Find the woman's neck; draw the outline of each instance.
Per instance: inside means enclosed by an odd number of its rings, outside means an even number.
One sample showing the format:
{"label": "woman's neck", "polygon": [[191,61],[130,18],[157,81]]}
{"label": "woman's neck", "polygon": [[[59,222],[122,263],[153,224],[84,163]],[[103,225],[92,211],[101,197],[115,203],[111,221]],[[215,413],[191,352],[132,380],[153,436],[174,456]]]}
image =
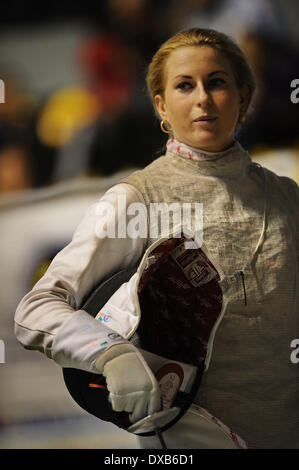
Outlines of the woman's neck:
{"label": "woman's neck", "polygon": [[199,160],[203,161],[214,160],[220,158],[222,154],[223,154],[229,149],[233,147],[235,143],[235,140],[228,146],[224,149],[220,151],[214,152],[208,151],[201,149],[192,147],[182,142],[178,141],[175,137],[171,137],[167,142],[167,149],[171,152],[191,160]]}

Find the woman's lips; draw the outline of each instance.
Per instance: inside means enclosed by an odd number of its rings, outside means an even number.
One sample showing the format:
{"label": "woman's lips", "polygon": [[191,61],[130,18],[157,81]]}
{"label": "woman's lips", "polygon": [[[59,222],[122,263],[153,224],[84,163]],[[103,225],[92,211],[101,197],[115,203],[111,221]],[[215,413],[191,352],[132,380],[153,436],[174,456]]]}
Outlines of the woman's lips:
{"label": "woman's lips", "polygon": [[210,125],[214,123],[216,121],[217,117],[211,116],[202,116],[192,121],[195,123],[202,126],[206,125]]}
{"label": "woman's lips", "polygon": [[217,119],[216,117],[207,115],[208,116],[201,116],[195,119],[194,122],[198,122],[205,121],[203,122],[209,121],[213,121]]}

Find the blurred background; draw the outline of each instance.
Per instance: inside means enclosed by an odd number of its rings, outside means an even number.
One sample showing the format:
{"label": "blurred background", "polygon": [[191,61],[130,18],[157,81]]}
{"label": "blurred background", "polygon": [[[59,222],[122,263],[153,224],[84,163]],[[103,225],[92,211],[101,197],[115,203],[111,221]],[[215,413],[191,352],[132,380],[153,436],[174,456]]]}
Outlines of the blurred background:
{"label": "blurred background", "polygon": [[295,0],[111,0],[76,2],[63,0],[59,2],[23,3],[11,0],[1,5],[0,26],[0,78],[5,84],[5,103],[0,102],[0,215],[1,219],[0,338],[5,343],[5,362],[0,364],[0,448],[135,448],[134,437],[85,413],[72,401],[64,385],[60,368],[37,352],[25,351],[14,338],[13,327],[14,312],[19,301],[45,271],[54,255],[69,242],[87,207],[116,182],[136,168],[143,167],[164,152],[165,138],[154,115],[145,85],[146,68],[154,52],[169,36],[180,30],[195,26],[215,28],[234,37],[246,52],[255,71],[259,86],[252,112],[240,131],[239,139],[255,160],[279,174],[289,176],[299,182],[299,104],[291,103],[291,81],[299,78],[299,1]]}

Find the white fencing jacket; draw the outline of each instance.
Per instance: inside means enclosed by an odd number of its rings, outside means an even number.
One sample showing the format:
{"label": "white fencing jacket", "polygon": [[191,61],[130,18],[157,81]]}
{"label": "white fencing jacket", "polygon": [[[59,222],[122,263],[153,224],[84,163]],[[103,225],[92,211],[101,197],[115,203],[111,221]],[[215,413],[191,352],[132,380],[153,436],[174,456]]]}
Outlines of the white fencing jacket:
{"label": "white fencing jacket", "polygon": [[[298,407],[299,381],[298,368],[290,360],[292,339],[299,337],[298,292],[298,187],[294,182],[265,170],[266,179],[252,171],[252,163],[247,153],[238,145],[225,157],[213,162],[190,162],[168,152],[139,173],[169,182],[163,194],[179,194],[175,188],[176,183],[183,182],[182,201],[188,196],[190,201],[190,188],[203,188],[194,198],[204,204],[204,214],[208,214],[206,238],[204,229],[203,238],[223,274],[223,284],[228,296],[228,306],[215,337],[211,361],[196,400],[197,404],[208,410],[244,438],[253,448],[299,448],[299,441],[296,437],[299,415]],[[75,233],[71,243],[56,256],[45,274],[19,304],[15,318],[16,336],[25,348],[39,350],[62,366],[97,372],[93,364],[104,349],[118,342],[124,342],[138,320],[135,295],[136,277],[121,287],[122,295],[117,295],[112,307],[121,312],[106,324],[91,317],[80,309],[83,300],[102,279],[123,268],[137,264],[153,240],[148,237],[101,238],[102,225],[99,221],[104,202],[114,208],[110,217],[106,214],[106,228],[118,231],[118,225],[133,219],[133,215],[127,215],[127,208],[133,203],[149,205],[151,194],[138,185],[138,175],[136,179],[114,186],[96,203],[90,207]],[[199,419],[192,420],[187,435],[184,426],[192,415],[188,414],[168,432],[172,447],[209,447],[208,443],[202,444],[197,427]],[[244,269],[247,301],[245,306],[242,285],[236,274]],[[144,446],[154,447],[156,443],[142,439]],[[114,330],[124,336],[115,339]],[[211,447],[217,448],[222,446],[214,442]],[[125,203],[118,203],[125,195]]]}

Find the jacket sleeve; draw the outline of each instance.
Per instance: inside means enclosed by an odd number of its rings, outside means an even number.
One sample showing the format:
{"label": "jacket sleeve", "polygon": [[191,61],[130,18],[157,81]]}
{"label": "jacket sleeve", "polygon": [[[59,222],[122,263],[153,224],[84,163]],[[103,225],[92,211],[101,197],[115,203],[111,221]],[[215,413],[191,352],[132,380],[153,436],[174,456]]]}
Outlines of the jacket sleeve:
{"label": "jacket sleeve", "polygon": [[[129,221],[127,213],[128,206],[133,203],[143,203],[142,195],[132,185],[121,183],[109,189],[100,200],[89,207],[83,219],[77,228],[70,243],[56,255],[45,274],[25,296],[18,305],[15,315],[15,333],[18,340],[26,349],[37,350],[45,354],[63,367],[72,367],[97,373],[94,363],[101,353],[113,344],[127,342],[124,338],[116,335],[106,326],[79,308],[83,299],[98,285],[100,281],[116,271],[136,264],[142,255],[147,243],[147,237],[132,237],[118,231],[121,224],[122,231]],[[108,236],[104,237],[105,232]]]}

